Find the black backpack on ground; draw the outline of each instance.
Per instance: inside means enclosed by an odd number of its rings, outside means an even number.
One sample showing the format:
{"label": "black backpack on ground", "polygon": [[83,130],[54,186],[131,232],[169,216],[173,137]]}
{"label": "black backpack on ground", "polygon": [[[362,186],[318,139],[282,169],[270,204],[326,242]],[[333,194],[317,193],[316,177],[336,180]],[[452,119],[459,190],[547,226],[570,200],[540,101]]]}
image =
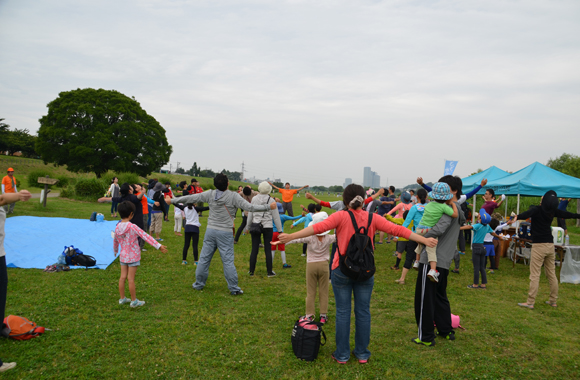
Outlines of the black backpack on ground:
{"label": "black backpack on ground", "polygon": [[[320,347],[326,343],[326,336],[322,328],[323,324],[303,318],[297,320],[292,331],[291,339],[293,351],[297,358],[306,361],[312,361],[316,359],[318,355]],[[321,336],[324,337],[324,343],[321,342]]]}
{"label": "black backpack on ground", "polygon": [[[348,210],[355,232],[350,239],[346,252],[342,255],[339,250],[339,267],[342,273],[353,280],[361,282],[368,280],[373,276],[376,270],[373,250],[372,237],[368,236],[369,229],[372,222],[373,214],[369,213],[367,228],[361,227],[359,228],[352,212]],[[337,248],[338,251],[338,243]]]}
{"label": "black backpack on ground", "polygon": [[79,266],[83,266],[87,268],[90,267],[96,266],[96,260],[93,256],[81,254],[76,254],[78,255],[72,256],[70,260],[72,265]]}

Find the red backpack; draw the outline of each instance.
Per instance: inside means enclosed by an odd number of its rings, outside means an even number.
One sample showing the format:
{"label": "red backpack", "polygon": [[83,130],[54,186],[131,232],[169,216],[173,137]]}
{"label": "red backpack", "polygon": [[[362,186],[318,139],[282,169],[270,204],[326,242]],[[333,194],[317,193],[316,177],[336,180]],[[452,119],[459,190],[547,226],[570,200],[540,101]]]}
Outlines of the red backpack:
{"label": "red backpack", "polygon": [[2,331],[2,335],[13,339],[22,340],[27,340],[36,337],[45,332],[45,328],[36,325],[36,323],[30,321],[26,318],[18,316],[10,315],[4,319],[4,323],[6,327]]}

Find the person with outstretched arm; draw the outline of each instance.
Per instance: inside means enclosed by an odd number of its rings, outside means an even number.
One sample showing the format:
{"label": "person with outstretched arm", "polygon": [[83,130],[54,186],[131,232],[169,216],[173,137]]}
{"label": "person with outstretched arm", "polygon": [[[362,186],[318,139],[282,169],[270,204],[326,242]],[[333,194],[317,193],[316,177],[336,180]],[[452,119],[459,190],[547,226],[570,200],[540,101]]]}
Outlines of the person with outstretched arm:
{"label": "person with outstretched arm", "polygon": [[306,185],[300,188],[296,189],[290,189],[290,183],[286,182],[284,189],[280,188],[276,186],[270,182],[268,182],[271,186],[279,191],[282,195],[282,203],[284,212],[287,212],[289,216],[294,216],[292,202],[294,194],[296,194],[303,189],[309,187],[309,185]]}
{"label": "person with outstretched arm", "polygon": [[550,289],[550,297],[545,303],[553,307],[557,307],[558,289],[558,281],[555,271],[555,252],[551,227],[554,217],[566,219],[576,219],[580,218],[580,214],[576,214],[558,209],[558,198],[555,191],[550,190],[542,197],[540,206],[532,206],[528,210],[513,217],[507,223],[512,224],[518,220],[525,220],[531,217],[532,245],[530,263],[530,286],[527,301],[518,305],[525,308],[534,309],[535,302],[538,291],[542,265],[544,266]]}

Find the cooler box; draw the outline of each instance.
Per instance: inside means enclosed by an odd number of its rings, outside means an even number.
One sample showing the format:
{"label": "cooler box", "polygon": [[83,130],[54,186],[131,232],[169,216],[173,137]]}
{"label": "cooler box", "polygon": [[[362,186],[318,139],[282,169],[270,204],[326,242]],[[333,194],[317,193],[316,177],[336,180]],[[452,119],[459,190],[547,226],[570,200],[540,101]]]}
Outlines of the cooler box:
{"label": "cooler box", "polygon": [[563,245],[564,243],[564,229],[563,229],[559,227],[553,227],[551,228],[552,230],[553,240],[555,245]]}

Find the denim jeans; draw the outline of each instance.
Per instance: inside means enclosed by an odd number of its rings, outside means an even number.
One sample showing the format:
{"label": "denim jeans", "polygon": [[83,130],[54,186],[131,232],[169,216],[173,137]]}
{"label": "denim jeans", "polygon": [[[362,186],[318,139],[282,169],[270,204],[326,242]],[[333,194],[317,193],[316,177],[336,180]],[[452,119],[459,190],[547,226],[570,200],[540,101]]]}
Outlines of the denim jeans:
{"label": "denim jeans", "polygon": [[201,290],[205,287],[209,274],[209,269],[211,261],[216,250],[219,250],[223,266],[224,276],[227,282],[229,291],[232,292],[242,290],[238,285],[238,277],[234,261],[233,235],[231,231],[223,231],[210,228],[207,228],[204,237],[203,244],[196,272],[196,282],[192,285],[195,290]]}
{"label": "denim jeans", "polygon": [[371,326],[370,303],[371,296],[374,284],[374,276],[368,280],[363,282],[357,282],[344,275],[341,271],[339,266],[332,271],[332,285],[335,298],[336,307],[335,338],[337,347],[333,357],[340,361],[347,361],[350,356],[350,329],[351,303],[352,297],[354,294],[355,335],[355,344],[354,355],[359,359],[368,359],[372,353],[368,350],[370,339]]}

